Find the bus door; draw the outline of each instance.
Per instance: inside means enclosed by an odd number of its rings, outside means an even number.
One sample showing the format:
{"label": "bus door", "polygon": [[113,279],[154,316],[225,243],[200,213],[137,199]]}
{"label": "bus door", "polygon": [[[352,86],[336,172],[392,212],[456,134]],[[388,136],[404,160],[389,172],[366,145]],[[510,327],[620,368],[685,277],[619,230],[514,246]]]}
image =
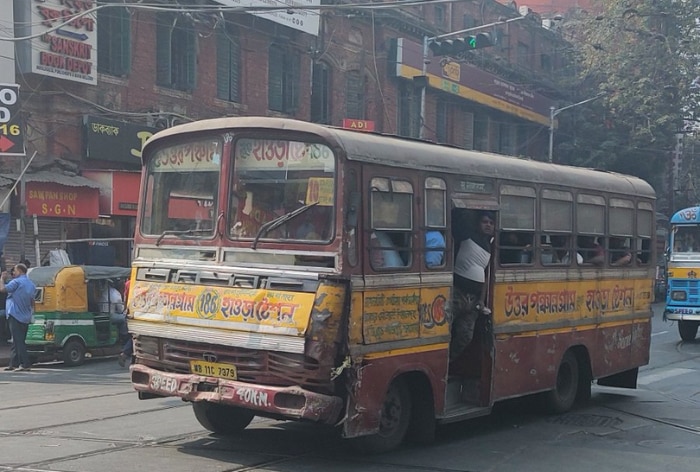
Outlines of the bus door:
{"label": "bus door", "polygon": [[[498,203],[495,195],[469,194],[452,195],[450,246],[454,248],[454,271],[463,271],[465,266],[460,264],[460,247],[464,251],[468,250],[466,245],[472,245],[475,252],[489,258],[483,278],[484,302],[482,307],[478,298],[477,289],[467,290],[468,296],[460,296],[457,288],[453,286],[452,305],[454,310],[461,310],[452,314],[454,321],[468,311],[476,312],[476,320],[470,333],[471,323],[467,322],[458,327],[453,320],[449,372],[449,377],[461,380],[461,402],[488,405],[490,396],[493,365],[493,344],[494,340],[492,317],[494,289],[494,235],[498,218]],[[474,273],[470,280],[479,278],[478,270],[474,269]],[[467,339],[471,334],[472,340],[466,344],[462,339],[466,335]],[[456,283],[464,283],[463,278],[455,277]],[[467,287],[477,287],[471,282],[467,282]]]}

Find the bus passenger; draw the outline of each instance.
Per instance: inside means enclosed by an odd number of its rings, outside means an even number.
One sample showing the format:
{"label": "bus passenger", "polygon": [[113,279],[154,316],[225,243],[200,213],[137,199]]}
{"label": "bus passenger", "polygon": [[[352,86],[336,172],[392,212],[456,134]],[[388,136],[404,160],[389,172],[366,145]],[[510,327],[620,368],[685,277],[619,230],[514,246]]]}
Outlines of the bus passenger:
{"label": "bus passenger", "polygon": [[627,247],[626,238],[617,238],[611,237],[610,240],[611,265],[615,266],[628,265],[632,260],[632,256],[630,252]]}
{"label": "bus passenger", "polygon": [[603,265],[605,261],[605,254],[603,246],[598,243],[597,239],[593,236],[579,236],[579,247],[584,248],[584,264]]}
{"label": "bus passenger", "polygon": [[[550,239],[555,250],[554,254],[555,258],[554,262],[570,266],[572,250],[571,252],[568,247],[569,239],[567,235],[551,235]],[[576,260],[577,264],[582,264],[584,260],[582,255],[578,252],[576,252]]]}
{"label": "bus passenger", "polygon": [[[425,246],[427,250],[425,257],[426,265],[428,268],[437,267],[443,265],[444,256],[446,245],[445,239],[442,233],[436,230],[428,230],[425,235]],[[441,249],[439,250],[433,250],[435,249]]]}
{"label": "bus passenger", "polygon": [[372,265],[376,268],[393,268],[404,267],[406,266],[389,235],[385,232],[376,230],[372,234],[370,238],[370,253]]}
{"label": "bus passenger", "polygon": [[467,214],[464,210],[456,210],[461,213],[461,218],[454,218],[453,234],[455,241],[455,245],[458,249],[455,261],[453,308],[453,320],[451,329],[450,360],[455,361],[470,343],[473,337],[476,320],[481,313],[490,314],[490,310],[484,306],[487,281],[487,272],[491,255],[491,247],[495,226],[495,215],[491,212],[484,211],[477,213],[476,230],[465,218]]}

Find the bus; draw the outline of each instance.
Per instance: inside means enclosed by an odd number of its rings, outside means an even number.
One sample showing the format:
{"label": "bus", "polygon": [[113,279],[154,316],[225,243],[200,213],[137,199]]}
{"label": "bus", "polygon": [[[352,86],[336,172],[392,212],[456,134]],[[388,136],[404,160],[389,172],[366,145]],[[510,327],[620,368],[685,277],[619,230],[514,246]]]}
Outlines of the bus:
{"label": "bus", "polygon": [[[564,412],[591,396],[591,383],[636,389],[638,368],[649,362],[652,288],[655,265],[654,190],[636,177],[454,148],[417,140],[270,117],[231,117],[193,122],[158,132],[145,145],[128,314],[135,347],[130,379],[140,398],[178,397],[192,404],[194,415],[204,428],[219,434],[239,434],[256,416],[334,425],[362,451],[377,452],[395,448],[406,439],[426,443],[434,437],[436,425],[488,415],[496,402],[539,392],[553,412]],[[477,319],[472,341],[456,360],[449,357],[455,248],[453,228],[486,210],[496,222],[485,286],[487,310]],[[426,233],[443,238],[443,248],[426,245]],[[426,264],[426,255],[437,252],[437,263]]]}
{"label": "bus", "polygon": [[667,292],[664,319],[677,321],[679,334],[683,341],[693,341],[696,337],[700,321],[700,296],[698,274],[700,274],[700,207],[694,206],[677,211],[670,219],[671,226],[667,254]]}

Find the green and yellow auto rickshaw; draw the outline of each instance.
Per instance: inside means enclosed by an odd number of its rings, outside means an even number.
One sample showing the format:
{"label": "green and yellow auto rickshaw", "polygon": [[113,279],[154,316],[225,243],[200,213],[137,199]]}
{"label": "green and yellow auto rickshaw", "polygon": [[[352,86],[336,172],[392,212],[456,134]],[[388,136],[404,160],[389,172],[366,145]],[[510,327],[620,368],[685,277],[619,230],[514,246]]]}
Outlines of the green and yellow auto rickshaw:
{"label": "green and yellow auto rickshaw", "polygon": [[86,357],[113,355],[118,354],[124,341],[119,334],[120,313],[123,309],[123,304],[117,308],[108,294],[110,286],[124,282],[130,275],[130,269],[118,267],[72,265],[59,267],[49,266],[30,269],[28,276],[36,285],[34,322],[29,326],[26,342],[30,357],[33,361],[42,360],[63,360],[66,365],[74,366],[82,364]]}

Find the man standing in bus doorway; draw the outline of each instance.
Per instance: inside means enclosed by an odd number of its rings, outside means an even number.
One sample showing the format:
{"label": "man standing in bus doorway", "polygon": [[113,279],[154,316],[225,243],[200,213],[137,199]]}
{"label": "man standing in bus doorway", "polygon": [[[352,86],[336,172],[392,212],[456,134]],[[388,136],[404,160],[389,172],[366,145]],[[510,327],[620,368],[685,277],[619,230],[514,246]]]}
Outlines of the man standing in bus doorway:
{"label": "man standing in bus doorway", "polygon": [[7,318],[12,338],[12,344],[9,364],[4,370],[29,371],[31,366],[25,342],[29,325],[32,321],[36,288],[34,284],[27,276],[27,267],[23,264],[16,264],[13,269],[11,275],[13,279],[5,283],[9,275],[3,271],[0,277],[0,292],[7,292],[8,296],[6,303]]}
{"label": "man standing in bus doorway", "polygon": [[453,223],[453,233],[455,245],[458,249],[455,259],[454,274],[453,316],[451,331],[450,354],[450,361],[457,359],[471,342],[474,334],[475,323],[480,314],[490,314],[490,310],[485,305],[485,301],[487,281],[487,269],[489,265],[495,225],[495,216],[492,212],[482,211],[476,214],[476,228],[467,220],[468,212],[460,209],[456,211]]}

